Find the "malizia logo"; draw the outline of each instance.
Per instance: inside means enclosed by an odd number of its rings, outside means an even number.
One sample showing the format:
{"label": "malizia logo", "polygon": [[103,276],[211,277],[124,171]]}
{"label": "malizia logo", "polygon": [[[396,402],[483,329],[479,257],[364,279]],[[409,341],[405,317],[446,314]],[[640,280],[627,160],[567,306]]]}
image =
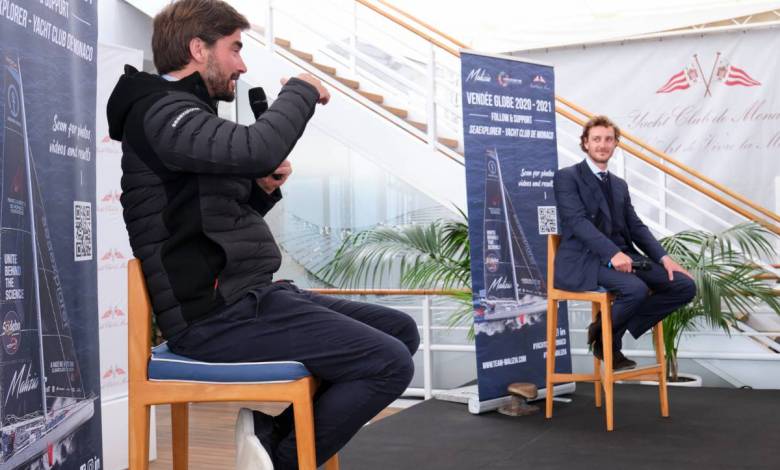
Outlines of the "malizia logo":
{"label": "malizia logo", "polygon": [[512,78],[508,73],[501,71],[497,77],[497,81],[501,86],[506,87],[510,85],[521,85],[524,81],[521,79]]}
{"label": "malizia logo", "polygon": [[547,85],[547,80],[541,74],[537,74],[532,80],[531,85],[530,83],[530,88],[549,90],[550,88],[548,84]]}
{"label": "malizia logo", "polygon": [[485,70],[481,68],[473,69],[469,72],[466,78],[466,82],[481,82],[488,83],[492,81],[491,77]]}
{"label": "malizia logo", "polygon": [[9,311],[3,320],[1,333],[3,348],[8,355],[14,355],[19,349],[21,341],[21,323],[15,311]]}

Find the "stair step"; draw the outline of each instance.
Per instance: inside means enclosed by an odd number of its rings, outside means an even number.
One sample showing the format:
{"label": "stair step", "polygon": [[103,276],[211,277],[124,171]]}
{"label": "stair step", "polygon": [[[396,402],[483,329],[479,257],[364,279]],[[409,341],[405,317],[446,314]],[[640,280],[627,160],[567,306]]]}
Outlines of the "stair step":
{"label": "stair step", "polygon": [[453,149],[457,149],[459,145],[459,141],[455,139],[443,137],[438,137],[438,142],[448,147]]}
{"label": "stair step", "polygon": [[407,123],[418,129],[423,132],[427,132],[427,124],[414,121],[407,120]]}
{"label": "stair step", "polygon": [[337,76],[333,77],[338,81],[350,88],[355,90],[359,89],[360,85],[358,81],[342,77]]}
{"label": "stair step", "polygon": [[291,53],[296,56],[308,62],[313,62],[313,55],[309,53],[301,51],[289,47],[285,48]]}
{"label": "stair step", "polygon": [[378,94],[368,92],[360,90],[357,92],[371,101],[378,104],[382,104],[384,100],[383,96]]}
{"label": "stair step", "polygon": [[393,114],[405,120],[408,116],[408,111],[403,109],[393,107],[386,105],[383,104],[382,107]]}
{"label": "stair step", "polygon": [[308,60],[313,63],[311,64],[313,65],[320,70],[330,75],[336,75],[336,68],[334,67],[318,63],[312,61],[312,59]]}
{"label": "stair step", "polygon": [[273,39],[275,44],[285,48],[290,48],[291,46],[291,41],[277,37],[277,38]]}

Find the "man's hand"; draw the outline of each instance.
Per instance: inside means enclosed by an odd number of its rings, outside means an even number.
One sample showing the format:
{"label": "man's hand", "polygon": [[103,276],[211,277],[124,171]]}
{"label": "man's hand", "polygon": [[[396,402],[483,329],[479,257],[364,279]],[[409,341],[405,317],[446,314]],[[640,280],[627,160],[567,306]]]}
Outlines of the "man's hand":
{"label": "man's hand", "polygon": [[[316,88],[319,94],[318,103],[325,105],[329,102],[330,98],[330,94],[328,90],[322,85],[321,81],[312,75],[308,73],[302,73],[295,77],[310,84]],[[282,78],[280,81],[283,87],[289,79],[287,78]]]}
{"label": "man's hand", "polygon": [[[268,194],[272,193],[286,182],[287,178],[292,174],[292,168],[289,160],[284,160],[274,171],[272,174],[265,177],[256,179],[256,184]],[[282,178],[276,179],[272,176],[279,174]]]}
{"label": "man's hand", "polygon": [[632,260],[629,256],[622,252],[619,252],[613,256],[610,261],[613,268],[618,271],[628,273],[632,272]]}
{"label": "man's hand", "polygon": [[694,278],[687,270],[682,267],[668,255],[666,255],[660,259],[663,266],[666,270],[668,274],[670,282],[673,278],[674,272],[680,272],[692,279]]}

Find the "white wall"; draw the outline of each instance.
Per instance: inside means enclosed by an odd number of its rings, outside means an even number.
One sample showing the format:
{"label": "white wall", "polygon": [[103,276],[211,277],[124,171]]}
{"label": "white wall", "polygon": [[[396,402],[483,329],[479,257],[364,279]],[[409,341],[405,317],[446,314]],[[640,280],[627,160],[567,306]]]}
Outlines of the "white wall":
{"label": "white wall", "polygon": [[98,0],[98,42],[122,46],[143,51],[144,60],[152,60],[151,44],[152,28],[152,22],[150,17],[129,4],[122,0]]}

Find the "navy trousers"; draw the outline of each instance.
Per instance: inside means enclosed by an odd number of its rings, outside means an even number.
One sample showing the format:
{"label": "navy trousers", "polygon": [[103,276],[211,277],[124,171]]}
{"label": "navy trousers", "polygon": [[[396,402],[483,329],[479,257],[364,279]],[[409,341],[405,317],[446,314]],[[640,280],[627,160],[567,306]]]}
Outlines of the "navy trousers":
{"label": "navy trousers", "polygon": [[675,272],[673,280],[669,281],[668,274],[663,266],[635,253],[627,253],[634,260],[643,259],[649,261],[651,269],[647,271],[638,270],[632,273],[626,273],[602,266],[598,273],[598,284],[616,295],[612,308],[613,347],[616,351],[622,349],[622,337],[627,330],[636,339],[678,308],[690,302],[696,294],[696,287],[694,281],[680,272]]}
{"label": "navy trousers", "polygon": [[[178,354],[209,362],[272,361],[290,360],[302,362],[312,374],[322,381],[314,400],[315,441],[318,467],[339,451],[360,428],[401,394],[411,381],[414,370],[412,357],[419,345],[419,335],[415,321],[409,315],[386,307],[325,296],[301,290],[289,283],[276,283],[272,287],[254,292],[238,302],[196,323],[168,342],[171,349]],[[274,420],[280,431],[280,440],[272,456],[276,470],[298,469],[292,410],[288,409]]]}

